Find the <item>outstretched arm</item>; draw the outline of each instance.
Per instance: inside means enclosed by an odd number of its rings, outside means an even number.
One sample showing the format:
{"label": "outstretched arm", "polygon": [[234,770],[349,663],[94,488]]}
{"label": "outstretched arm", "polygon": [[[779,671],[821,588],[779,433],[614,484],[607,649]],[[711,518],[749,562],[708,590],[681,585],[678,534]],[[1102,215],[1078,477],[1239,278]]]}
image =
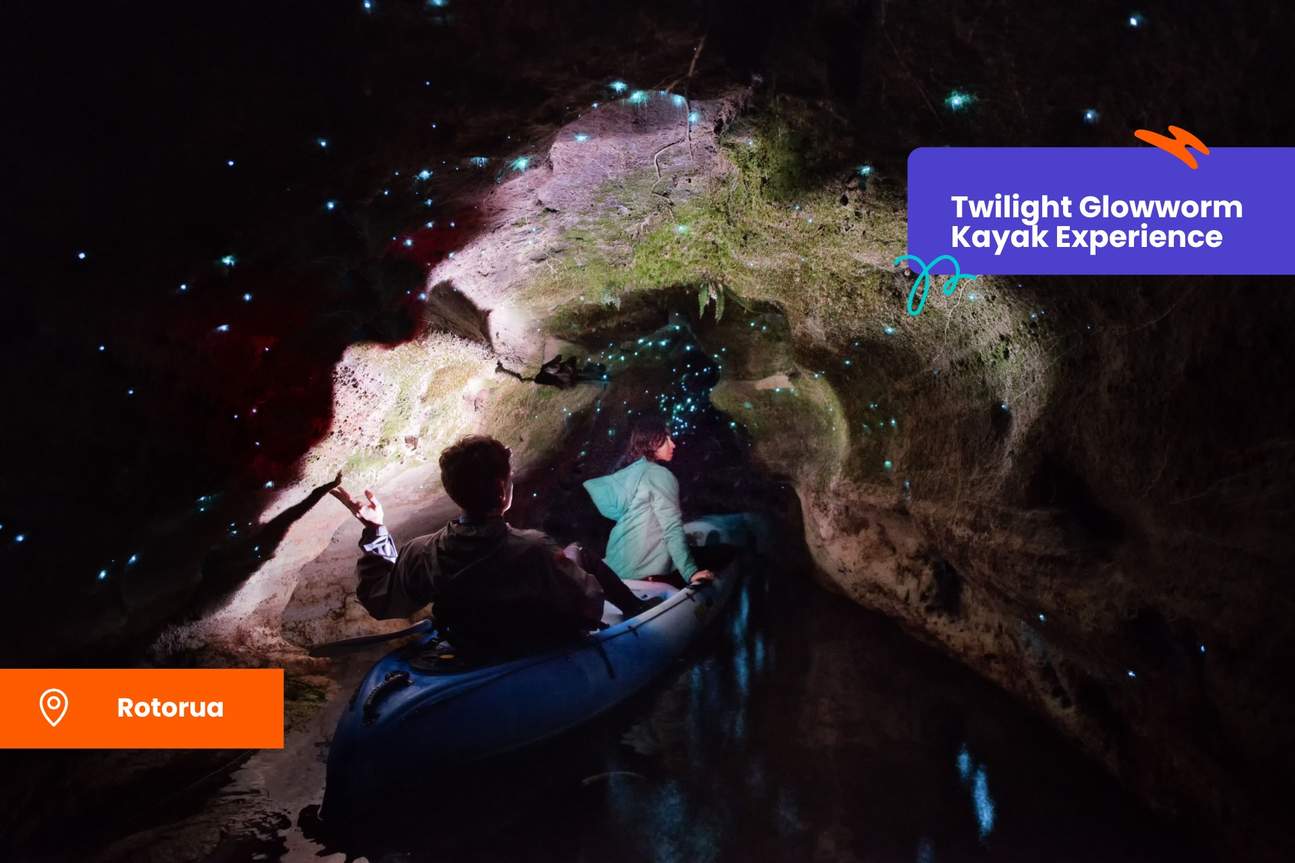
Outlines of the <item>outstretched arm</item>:
{"label": "outstretched arm", "polygon": [[341,501],[364,526],[359,544],[363,554],[355,566],[358,578],[357,597],[363,607],[376,619],[407,618],[431,601],[431,585],[414,566],[408,556],[401,556],[394,540],[383,523],[384,515],[382,506],[371,490],[365,490],[366,503],[359,503],[344,490],[339,488],[330,493]]}

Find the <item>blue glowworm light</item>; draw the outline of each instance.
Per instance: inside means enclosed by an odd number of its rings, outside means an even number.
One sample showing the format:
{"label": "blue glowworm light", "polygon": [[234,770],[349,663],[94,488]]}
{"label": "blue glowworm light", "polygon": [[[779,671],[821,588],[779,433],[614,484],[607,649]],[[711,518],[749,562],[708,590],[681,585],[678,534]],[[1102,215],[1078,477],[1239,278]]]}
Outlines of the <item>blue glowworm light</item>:
{"label": "blue glowworm light", "polygon": [[951,111],[958,112],[969,106],[975,99],[974,95],[958,90],[952,90],[945,99],[944,103]]}
{"label": "blue glowworm light", "polygon": [[226,267],[231,268],[236,265],[236,259],[234,255],[225,255],[220,258],[219,262]]}
{"label": "blue glowworm light", "polygon": [[628,89],[628,85],[624,82],[620,80],[615,80],[610,83],[609,86],[612,91],[619,94],[624,92]]}

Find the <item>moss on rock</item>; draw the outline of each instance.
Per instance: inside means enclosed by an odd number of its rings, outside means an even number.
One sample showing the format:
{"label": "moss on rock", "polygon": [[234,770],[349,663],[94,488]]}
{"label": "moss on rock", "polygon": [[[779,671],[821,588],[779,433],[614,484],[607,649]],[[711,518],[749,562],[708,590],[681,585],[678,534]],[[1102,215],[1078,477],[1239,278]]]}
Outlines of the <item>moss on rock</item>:
{"label": "moss on rock", "polygon": [[821,486],[827,484],[838,471],[850,442],[850,435],[841,404],[834,389],[819,374],[797,372],[793,376],[781,375],[758,381],[723,380],[711,393],[711,402],[730,416],[736,425],[749,439],[758,460],[774,475],[782,474],[791,466],[796,471],[797,479]]}

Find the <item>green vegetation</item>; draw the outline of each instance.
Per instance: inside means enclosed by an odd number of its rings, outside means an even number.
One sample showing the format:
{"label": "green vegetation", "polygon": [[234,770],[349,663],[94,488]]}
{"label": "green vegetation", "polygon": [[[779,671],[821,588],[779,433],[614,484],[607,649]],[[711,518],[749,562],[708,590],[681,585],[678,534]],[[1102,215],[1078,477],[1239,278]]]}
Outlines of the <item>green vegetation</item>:
{"label": "green vegetation", "polygon": [[751,440],[756,456],[777,473],[796,465],[799,479],[819,483],[826,483],[844,458],[850,443],[849,429],[837,393],[822,376],[801,373],[789,381],[787,386],[761,385],[743,381],[722,381],[711,393],[712,403],[731,417]]}
{"label": "green vegetation", "polygon": [[[812,117],[782,101],[744,127],[732,130],[721,143],[733,170],[706,191],[673,205],[652,191],[657,178],[651,168],[608,183],[598,192],[603,212],[621,212],[620,217],[602,215],[568,231],[562,238],[563,251],[549,262],[553,266],[526,289],[523,299],[529,304],[546,306],[550,325],[559,332],[572,323],[571,304],[619,305],[629,293],[685,286],[737,302],[771,301],[786,309],[790,317],[835,340],[847,338],[878,315],[894,311],[892,259],[902,253],[905,239],[901,191],[874,178],[862,185],[860,177],[840,173],[826,181],[821,166],[829,161],[825,136],[815,134]],[[716,298],[717,313],[725,300]]]}
{"label": "green vegetation", "polygon": [[293,729],[301,727],[305,722],[322,710],[327,701],[332,683],[328,678],[314,675],[306,676],[289,673],[284,676],[284,697],[285,721],[288,728]]}
{"label": "green vegetation", "polygon": [[524,465],[545,456],[559,448],[573,418],[591,407],[603,390],[599,385],[585,384],[565,390],[504,378],[491,381],[487,425],[493,435],[513,450],[515,464]]}

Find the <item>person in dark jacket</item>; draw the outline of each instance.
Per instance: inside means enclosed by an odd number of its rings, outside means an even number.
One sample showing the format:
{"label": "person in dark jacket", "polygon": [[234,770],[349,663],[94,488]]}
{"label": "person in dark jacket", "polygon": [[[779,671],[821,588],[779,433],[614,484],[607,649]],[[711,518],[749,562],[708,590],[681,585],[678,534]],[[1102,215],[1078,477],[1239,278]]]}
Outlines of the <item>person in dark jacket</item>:
{"label": "person in dark jacket", "polygon": [[430,602],[436,622],[445,637],[462,650],[502,654],[537,649],[572,639],[600,624],[606,595],[628,618],[649,606],[617,579],[600,579],[577,566],[551,538],[539,531],[514,529],[503,518],[511,505],[513,488],[509,449],[492,437],[468,436],[442,452],[439,463],[445,491],[464,513],[437,532],[412,539],[399,549],[385,526],[382,506],[371,490],[365,490],[365,502],[356,501],[340,488],[331,492],[362,522],[357,598],[375,619],[407,618]]}

